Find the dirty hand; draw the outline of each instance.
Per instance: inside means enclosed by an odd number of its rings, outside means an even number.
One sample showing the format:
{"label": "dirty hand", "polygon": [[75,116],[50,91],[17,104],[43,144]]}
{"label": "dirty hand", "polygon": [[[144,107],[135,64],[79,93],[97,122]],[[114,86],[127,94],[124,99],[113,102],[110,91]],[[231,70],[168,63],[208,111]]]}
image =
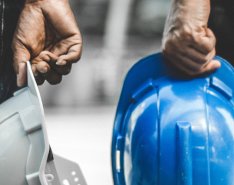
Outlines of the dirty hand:
{"label": "dirty hand", "polygon": [[13,40],[12,47],[14,55],[14,67],[17,74],[17,86],[23,86],[26,82],[26,61],[31,61],[33,72],[38,84],[42,84],[46,80],[51,84],[57,84],[62,80],[62,76],[67,74],[70,72],[72,63],[77,62],[80,58],[82,46],[82,41],[81,36],[68,0],[26,0],[25,5],[20,16]]}
{"label": "dirty hand", "polygon": [[173,0],[170,12],[168,16],[164,31],[162,46],[163,53],[168,64],[174,67],[180,71],[184,74],[192,77],[203,74],[211,72],[220,67],[220,63],[213,59],[216,53],[215,48],[216,41],[215,37],[213,33],[207,26],[209,16],[210,12],[210,0]]}

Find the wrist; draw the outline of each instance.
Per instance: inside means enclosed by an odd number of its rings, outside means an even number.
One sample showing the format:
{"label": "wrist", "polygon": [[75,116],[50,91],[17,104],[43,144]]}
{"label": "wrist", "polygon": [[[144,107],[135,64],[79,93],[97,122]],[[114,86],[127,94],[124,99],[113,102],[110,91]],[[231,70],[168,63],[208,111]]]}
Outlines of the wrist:
{"label": "wrist", "polygon": [[209,0],[200,0],[202,1],[196,0],[174,0],[172,4],[170,13],[169,15],[169,19],[171,23],[178,27],[182,25],[187,25],[193,29],[194,29],[199,32],[204,30],[204,28],[207,28],[209,15],[210,13],[210,4]]}

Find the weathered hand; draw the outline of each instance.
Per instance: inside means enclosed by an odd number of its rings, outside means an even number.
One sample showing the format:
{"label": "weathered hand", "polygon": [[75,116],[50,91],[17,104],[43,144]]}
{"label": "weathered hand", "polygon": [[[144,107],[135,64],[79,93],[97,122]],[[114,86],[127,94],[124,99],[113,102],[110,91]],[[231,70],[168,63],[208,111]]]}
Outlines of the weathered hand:
{"label": "weathered hand", "polygon": [[56,84],[60,82],[62,78],[62,75],[66,75],[70,72],[72,63],[77,62],[81,56],[82,44],[82,39],[73,14],[70,7],[68,0],[26,0],[25,5],[21,13],[15,33],[12,45],[12,47],[14,54],[14,67],[17,73],[17,82],[18,86],[24,85],[26,81],[26,68],[25,61],[32,61],[32,68],[38,84],[42,84],[46,80],[52,84]]}
{"label": "weathered hand", "polygon": [[210,12],[210,0],[173,0],[170,12],[168,16],[164,31],[162,46],[163,52],[164,55],[168,64],[171,65],[183,73],[189,76],[195,76],[211,72],[220,67],[220,63],[213,59],[216,53],[215,49],[216,39],[213,33],[207,26],[209,16]]}

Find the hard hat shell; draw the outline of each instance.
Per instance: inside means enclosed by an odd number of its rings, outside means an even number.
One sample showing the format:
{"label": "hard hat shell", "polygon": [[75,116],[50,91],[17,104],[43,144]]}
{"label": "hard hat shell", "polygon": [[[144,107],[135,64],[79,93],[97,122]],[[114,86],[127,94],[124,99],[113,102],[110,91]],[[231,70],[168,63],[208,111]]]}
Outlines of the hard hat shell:
{"label": "hard hat shell", "polygon": [[112,145],[112,164],[114,184],[117,185],[234,185],[234,106],[233,102],[234,78],[234,69],[229,63],[220,57],[215,58],[221,62],[221,68],[212,74],[202,77],[194,79],[186,80],[177,79],[171,76],[169,71],[163,61],[163,56],[159,53],[143,59],[132,68],[126,77],[119,102],[114,125]]}

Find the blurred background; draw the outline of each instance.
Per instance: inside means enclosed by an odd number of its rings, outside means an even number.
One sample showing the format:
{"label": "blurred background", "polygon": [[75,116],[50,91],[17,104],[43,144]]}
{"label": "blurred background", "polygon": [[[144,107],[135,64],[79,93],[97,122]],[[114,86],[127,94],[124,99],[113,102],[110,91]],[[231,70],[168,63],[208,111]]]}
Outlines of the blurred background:
{"label": "blurred background", "polygon": [[61,84],[54,86],[46,84],[40,87],[41,94],[45,108],[46,118],[50,143],[54,152],[79,163],[83,171],[85,177],[89,185],[111,185],[112,183],[110,160],[110,151],[112,130],[116,107],[124,78],[131,66],[144,56],[160,51],[162,34],[163,29],[166,17],[170,4],[170,0],[70,0],[70,3],[78,22],[79,27],[82,33],[84,46],[82,58],[79,63],[74,65],[71,73],[63,79]]}

